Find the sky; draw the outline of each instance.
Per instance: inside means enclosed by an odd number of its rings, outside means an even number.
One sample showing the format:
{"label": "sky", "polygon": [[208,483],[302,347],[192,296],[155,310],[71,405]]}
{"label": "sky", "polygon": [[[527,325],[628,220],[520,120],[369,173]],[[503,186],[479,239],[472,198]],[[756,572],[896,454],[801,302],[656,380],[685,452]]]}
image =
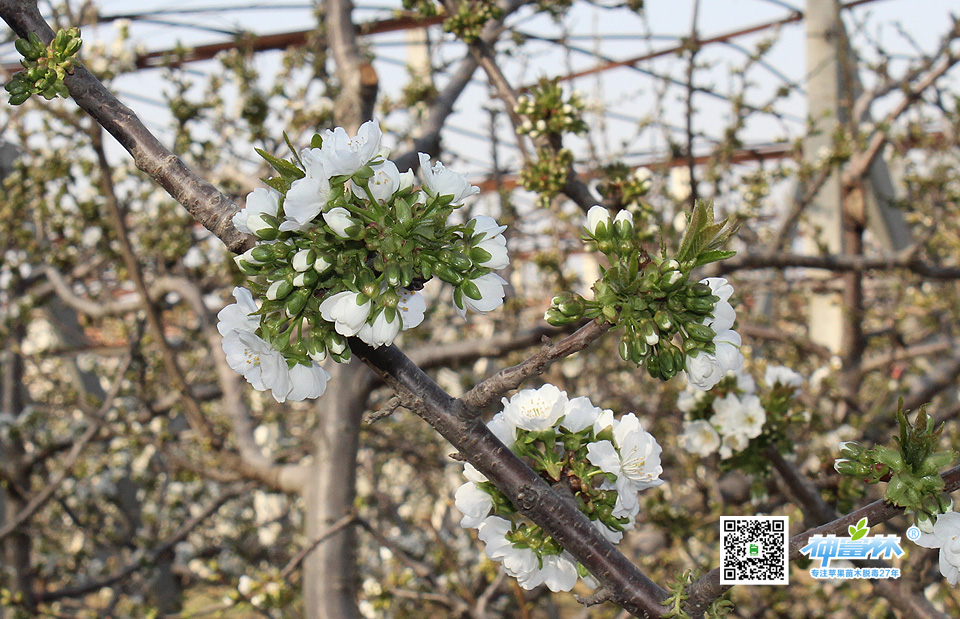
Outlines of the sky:
{"label": "sky", "polygon": [[[593,67],[599,62],[590,52],[616,61],[671,47],[690,33],[697,6],[696,30],[701,39],[786,17],[805,6],[796,0],[648,0],[642,17],[622,8],[605,10],[579,2],[561,24],[525,9],[507,22],[517,32],[546,39],[566,37],[574,51],[548,41],[531,41],[521,53],[503,63],[505,72],[515,85],[528,85],[541,76],[556,76]],[[566,87],[578,89],[587,99],[594,129],[588,140],[567,140],[579,161],[594,155],[605,161],[620,159],[640,164],[661,158],[668,146],[667,136],[684,142],[687,64],[674,53],[659,58],[567,82]],[[803,132],[806,111],[804,26],[801,22],[703,47],[695,84],[725,93],[735,92],[741,83],[735,72],[762,40],[771,39],[773,44],[764,61],[747,71],[746,101],[761,107],[780,86],[793,86],[792,95],[775,103],[775,114],[755,114],[742,133],[746,143],[763,144],[796,137]],[[135,43],[148,50],[166,49],[178,41],[186,45],[226,40],[239,30],[265,34],[305,29],[313,20],[309,2],[284,0],[140,0],[103,0],[100,4],[103,16],[160,11],[148,20],[137,19],[131,27]],[[879,41],[895,55],[915,55],[914,46],[930,51],[947,26],[950,12],[958,10],[955,0],[875,0],[844,12],[844,19],[855,45],[869,59],[871,41]],[[477,72],[451,119],[443,140],[463,171],[479,176],[490,173],[489,132],[491,92],[481,71]],[[117,79],[114,86],[126,103],[147,120],[152,129],[169,137],[171,123],[161,106],[164,85],[160,71],[150,70]],[[397,94],[406,81],[405,71],[397,70],[408,62],[407,34],[400,32],[369,37],[383,93]],[[708,152],[731,118],[731,104],[721,96],[694,95],[697,152]],[[456,60],[464,55],[465,47],[435,27],[429,31],[432,62],[436,67]],[[357,20],[383,18],[401,6],[399,0],[357,3]],[[512,170],[520,164],[508,123],[502,116],[497,128],[500,141],[507,145],[501,164]],[[85,38],[113,39],[112,26],[84,29]],[[277,67],[278,53],[263,53],[257,63],[267,74]],[[217,70],[217,62],[193,63],[188,69],[199,77]],[[401,112],[383,120],[386,128],[411,122]],[[2,60],[14,59],[10,44],[0,49]],[[664,88],[663,76],[680,82]]]}

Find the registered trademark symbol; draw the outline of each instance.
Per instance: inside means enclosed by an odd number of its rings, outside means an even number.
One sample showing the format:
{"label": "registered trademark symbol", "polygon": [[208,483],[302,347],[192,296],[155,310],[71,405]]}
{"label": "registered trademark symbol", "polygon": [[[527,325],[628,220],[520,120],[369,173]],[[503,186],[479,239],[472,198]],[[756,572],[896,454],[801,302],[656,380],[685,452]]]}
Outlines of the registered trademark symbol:
{"label": "registered trademark symbol", "polygon": [[919,528],[915,526],[910,526],[906,531],[906,535],[909,540],[913,541],[917,540],[920,536],[921,532]]}

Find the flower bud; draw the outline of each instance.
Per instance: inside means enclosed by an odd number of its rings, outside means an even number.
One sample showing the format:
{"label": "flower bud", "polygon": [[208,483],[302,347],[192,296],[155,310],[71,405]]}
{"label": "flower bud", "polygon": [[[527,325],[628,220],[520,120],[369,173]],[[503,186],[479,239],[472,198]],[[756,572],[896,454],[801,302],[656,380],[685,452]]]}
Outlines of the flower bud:
{"label": "flower bud", "polygon": [[557,308],[551,307],[544,313],[544,320],[549,324],[553,326],[560,327],[570,324],[576,321],[576,318],[567,316],[561,313]]}
{"label": "flower bud", "polygon": [[293,291],[293,284],[284,278],[283,280],[274,281],[268,289],[266,296],[268,300],[272,300],[283,299]]}
{"label": "flower bud", "polygon": [[660,288],[665,291],[670,292],[677,290],[687,281],[687,274],[681,271],[671,271],[661,277]]}
{"label": "flower bud", "polygon": [[595,239],[602,240],[609,238],[610,219],[610,215],[607,209],[599,205],[595,205],[588,210],[586,229]]}
{"label": "flower bud", "polygon": [[869,475],[869,468],[861,463],[845,459],[839,459],[834,462],[834,467],[837,472],[842,475],[861,478]]}
{"label": "flower bud", "polygon": [[285,306],[288,316],[292,317],[297,315],[303,310],[313,291],[305,288],[300,288],[287,296]]}
{"label": "flower bud", "polygon": [[277,252],[272,245],[258,245],[248,252],[254,259],[261,263],[270,263],[276,260],[277,256]]}
{"label": "flower bud", "polygon": [[621,239],[632,239],[634,236],[634,227],[632,214],[626,210],[621,210],[616,216],[613,223],[614,234]]}
{"label": "flower bud", "polygon": [[660,329],[661,331],[668,332],[674,327],[673,322],[668,312],[659,309],[655,314],[653,320]]}
{"label": "flower bud", "polygon": [[839,450],[842,457],[847,459],[858,460],[864,452],[864,448],[858,443],[854,441],[846,441],[840,443]]}
{"label": "flower bud", "polygon": [[565,292],[553,298],[552,303],[564,316],[575,318],[579,318],[583,314],[585,307],[583,298],[574,293],[569,292]]}
{"label": "flower bud", "polygon": [[310,249],[302,249],[297,252],[292,259],[291,263],[295,271],[302,272],[306,271],[312,267],[316,257],[314,250]]}
{"label": "flower bud", "polygon": [[644,320],[640,325],[638,332],[648,346],[654,346],[658,344],[660,338],[655,325],[651,320]]}
{"label": "flower bud", "polygon": [[701,342],[712,342],[716,336],[716,332],[712,328],[705,325],[694,323],[688,323],[684,326],[691,339]]}
{"label": "flower bud", "polygon": [[932,534],[934,531],[934,527],[936,520],[936,516],[920,511],[916,513],[916,525],[923,533]]}
{"label": "flower bud", "polygon": [[323,275],[334,265],[330,262],[329,257],[324,254],[319,254],[316,258],[313,264],[313,268],[318,274]]}
{"label": "flower bud", "polygon": [[716,305],[713,297],[686,297],[684,300],[684,306],[692,312],[705,315],[712,313]]}
{"label": "flower bud", "polygon": [[279,235],[279,221],[277,218],[265,213],[256,213],[249,216],[246,221],[246,225],[251,232],[259,238],[265,240],[275,240]]}
{"label": "flower bud", "polygon": [[303,287],[308,288],[314,287],[319,280],[319,276],[315,270],[308,270],[302,273],[298,273],[293,279],[292,282],[295,287],[299,288]]}

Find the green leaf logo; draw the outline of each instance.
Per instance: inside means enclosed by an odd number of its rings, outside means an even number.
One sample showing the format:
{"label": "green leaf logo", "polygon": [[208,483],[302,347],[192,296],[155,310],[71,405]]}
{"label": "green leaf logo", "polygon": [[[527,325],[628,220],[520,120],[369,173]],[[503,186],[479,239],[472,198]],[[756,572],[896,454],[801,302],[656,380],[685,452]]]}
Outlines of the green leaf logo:
{"label": "green leaf logo", "polygon": [[852,540],[858,540],[864,537],[868,533],[869,529],[866,516],[858,522],[856,526],[848,526],[848,531],[850,534]]}

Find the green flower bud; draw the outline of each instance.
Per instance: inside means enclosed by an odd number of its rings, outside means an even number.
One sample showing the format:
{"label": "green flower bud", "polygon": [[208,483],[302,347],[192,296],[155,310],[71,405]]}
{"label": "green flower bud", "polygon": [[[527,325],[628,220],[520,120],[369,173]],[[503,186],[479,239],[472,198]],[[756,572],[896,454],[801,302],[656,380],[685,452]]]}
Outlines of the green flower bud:
{"label": "green flower bud", "polygon": [[633,351],[632,342],[625,337],[620,340],[618,348],[619,356],[625,361],[633,361]]}
{"label": "green flower bud", "polygon": [[28,39],[17,39],[15,42],[15,49],[28,60],[37,60],[40,56],[42,52],[41,52],[34,47]]}
{"label": "green flower bud", "polygon": [[560,327],[570,324],[576,321],[577,319],[573,317],[568,317],[563,314],[556,308],[551,307],[544,313],[544,320],[549,324],[553,326]]}
{"label": "green flower bud", "polygon": [[303,309],[312,294],[312,290],[304,288],[301,288],[291,293],[286,297],[285,306],[288,315],[292,317],[298,315]]}
{"label": "green flower bud", "polygon": [[709,285],[698,282],[688,286],[687,291],[690,296],[699,297],[712,296],[712,290]]}
{"label": "green flower bud", "polygon": [[691,339],[701,342],[712,342],[716,335],[716,332],[710,327],[696,323],[687,323],[685,326],[687,333]]}
{"label": "green flower bud", "polygon": [[660,359],[656,354],[646,357],[646,367],[648,372],[651,377],[662,381],[662,376],[660,366]]}
{"label": "green flower bud", "polygon": [[388,289],[379,296],[379,304],[386,308],[395,308],[399,302],[400,298],[398,294],[393,289]]}
{"label": "green flower bud", "polygon": [[837,472],[842,475],[860,478],[864,478],[870,474],[869,467],[855,461],[844,459],[839,459],[834,462],[834,467]]}
{"label": "green flower bud", "polygon": [[273,245],[258,245],[251,250],[251,256],[256,260],[262,263],[270,263],[276,260],[278,257]]}
{"label": "green flower bud", "polygon": [[674,325],[673,321],[668,313],[663,310],[658,310],[655,314],[653,320],[660,329],[661,331],[668,332],[672,330]]}
{"label": "green flower bud", "polygon": [[839,447],[841,456],[844,458],[855,460],[859,460],[865,450],[860,444],[854,441],[841,442]]}
{"label": "green flower bud", "polygon": [[585,303],[583,298],[574,293],[568,292],[564,292],[552,299],[553,305],[564,315],[570,317],[579,318],[583,313],[585,309]]}
{"label": "green flower bud", "polygon": [[386,266],[385,273],[385,279],[388,285],[394,288],[398,288],[402,286],[402,272],[399,266],[395,263],[391,263]]}

